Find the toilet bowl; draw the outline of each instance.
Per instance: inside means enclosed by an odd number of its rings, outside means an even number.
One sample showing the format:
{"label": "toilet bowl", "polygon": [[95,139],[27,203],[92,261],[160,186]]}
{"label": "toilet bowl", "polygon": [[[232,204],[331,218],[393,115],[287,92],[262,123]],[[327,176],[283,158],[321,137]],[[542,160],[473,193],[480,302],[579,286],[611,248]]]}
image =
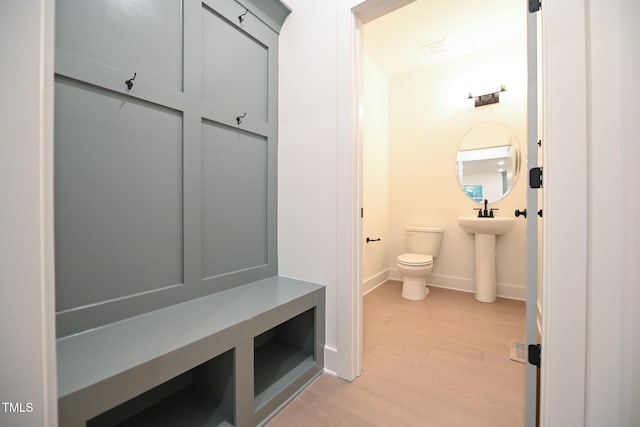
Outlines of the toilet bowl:
{"label": "toilet bowl", "polygon": [[403,277],[402,297],[411,300],[422,300],[428,295],[429,289],[426,285],[426,278],[433,268],[433,260],[432,256],[420,254],[406,253],[399,256],[397,260],[397,266]]}
{"label": "toilet bowl", "polygon": [[439,253],[443,231],[442,227],[419,227],[414,226],[406,228],[406,233],[409,252],[401,254],[397,258],[397,267],[403,278],[402,297],[411,300],[422,300],[428,295],[429,290],[426,284],[426,279],[433,269],[434,259]]}

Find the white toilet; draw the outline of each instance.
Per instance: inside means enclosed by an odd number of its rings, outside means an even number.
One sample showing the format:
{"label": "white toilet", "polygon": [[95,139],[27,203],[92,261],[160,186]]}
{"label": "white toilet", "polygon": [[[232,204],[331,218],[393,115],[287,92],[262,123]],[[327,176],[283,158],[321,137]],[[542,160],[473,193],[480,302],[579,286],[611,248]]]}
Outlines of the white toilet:
{"label": "white toilet", "polygon": [[399,255],[397,259],[397,266],[402,275],[403,279],[402,297],[411,300],[421,300],[425,298],[429,292],[429,290],[426,285],[426,278],[433,268],[434,258],[438,256],[441,244],[443,232],[443,227],[428,227],[410,226],[406,228],[406,234],[409,252]]}

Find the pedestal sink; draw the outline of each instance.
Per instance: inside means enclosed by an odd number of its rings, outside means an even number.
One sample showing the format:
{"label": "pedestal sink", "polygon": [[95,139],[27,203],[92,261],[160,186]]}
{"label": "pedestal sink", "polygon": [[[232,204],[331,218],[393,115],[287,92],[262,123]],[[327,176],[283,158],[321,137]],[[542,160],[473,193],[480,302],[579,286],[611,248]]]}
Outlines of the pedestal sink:
{"label": "pedestal sink", "polygon": [[486,217],[464,216],[457,218],[458,224],[465,232],[475,234],[475,298],[482,302],[493,303],[496,299],[496,236],[504,234],[510,231],[515,221],[513,218],[503,217]]}

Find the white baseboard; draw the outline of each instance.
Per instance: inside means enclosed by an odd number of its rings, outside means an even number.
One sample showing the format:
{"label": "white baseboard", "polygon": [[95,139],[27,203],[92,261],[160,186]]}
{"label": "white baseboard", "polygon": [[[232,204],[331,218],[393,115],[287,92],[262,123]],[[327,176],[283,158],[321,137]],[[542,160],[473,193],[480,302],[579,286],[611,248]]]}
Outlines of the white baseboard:
{"label": "white baseboard", "polygon": [[[461,278],[457,277],[436,274],[432,274],[427,278],[428,286],[436,287],[471,293],[474,293],[474,279]],[[497,296],[504,298],[518,300],[526,300],[526,288],[522,286],[505,283],[497,283]],[[389,278],[395,280],[402,280],[402,276],[398,269],[390,269],[389,274]]]}
{"label": "white baseboard", "polygon": [[367,279],[362,282],[361,291],[363,296],[370,292],[387,281],[389,278],[390,272],[389,268],[374,275]]}
{"label": "white baseboard", "polygon": [[337,376],[338,359],[337,354],[337,349],[330,347],[325,345],[324,350],[324,371],[332,374]]}
{"label": "white baseboard", "polygon": [[398,269],[389,269],[389,279],[393,280],[397,280],[402,281],[402,277]]}
{"label": "white baseboard", "polygon": [[497,283],[497,295],[500,297],[509,299],[525,301],[526,299],[526,287],[521,286],[512,284],[502,283]]}
{"label": "white baseboard", "polygon": [[337,373],[325,367],[323,370],[323,373],[326,374],[330,375],[334,377],[338,377]]}

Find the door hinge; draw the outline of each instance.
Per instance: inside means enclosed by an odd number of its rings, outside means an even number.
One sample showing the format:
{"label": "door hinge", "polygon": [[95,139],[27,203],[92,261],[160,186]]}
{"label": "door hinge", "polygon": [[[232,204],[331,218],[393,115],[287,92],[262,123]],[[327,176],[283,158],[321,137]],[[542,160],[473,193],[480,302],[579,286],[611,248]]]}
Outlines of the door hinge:
{"label": "door hinge", "polygon": [[360,211],[360,217],[363,218],[363,208],[361,208]]}
{"label": "door hinge", "polygon": [[529,172],[529,184],[530,188],[535,189],[542,188],[543,186],[543,171],[542,167],[534,167],[536,168],[531,168]]}
{"label": "door hinge", "polygon": [[529,0],[529,12],[532,13],[539,12],[537,11],[541,10],[541,1],[539,0]]}
{"label": "door hinge", "polygon": [[529,364],[533,365],[539,368],[540,367],[541,345],[539,344],[531,344],[529,345],[528,346],[528,360]]}

